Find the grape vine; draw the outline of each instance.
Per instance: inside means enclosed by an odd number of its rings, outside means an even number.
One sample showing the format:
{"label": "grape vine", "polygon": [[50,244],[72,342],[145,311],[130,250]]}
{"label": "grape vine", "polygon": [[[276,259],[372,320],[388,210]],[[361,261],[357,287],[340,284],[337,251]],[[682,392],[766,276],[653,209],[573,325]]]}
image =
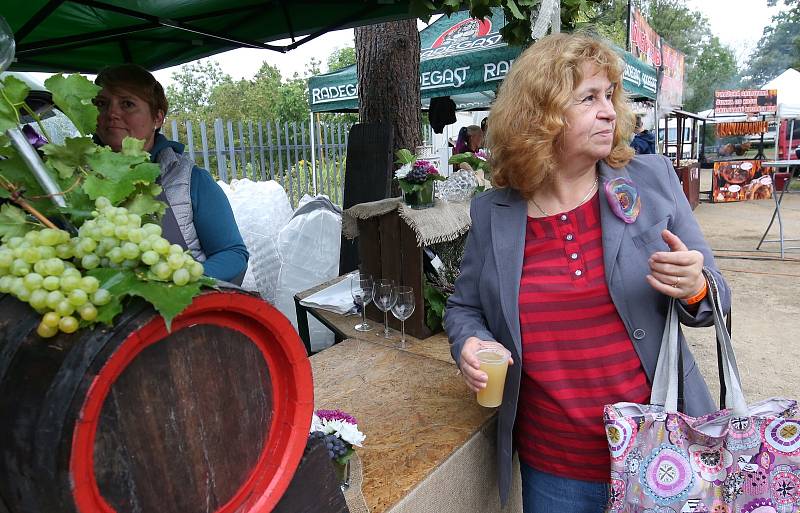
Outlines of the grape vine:
{"label": "grape vine", "polygon": [[203,285],[212,285],[214,281],[203,276],[203,266],[179,246],[170,243],[162,237],[159,220],[166,206],[155,198],[162,190],[156,182],[160,169],[143,149],[143,141],[126,138],[121,153],[96,145],[89,136],[96,128],[97,110],[91,102],[99,88],[78,74],[65,77],[57,74],[45,82],[56,104],[74,123],[81,135],[65,139],[63,144],[46,143],[40,150],[46,168],[67,204],[67,208],[59,208],[35,178],[4,132],[20,126],[20,112],[26,113],[38,123],[39,119],[23,101],[28,93],[27,85],[12,76],[6,77],[0,84],[0,206],[0,292],[9,294],[27,303],[42,316],[36,332],[44,339],[60,332],[69,333],[98,322],[110,324],[128,296],[140,296],[150,302],[164,317],[168,327],[173,317],[187,306]]}

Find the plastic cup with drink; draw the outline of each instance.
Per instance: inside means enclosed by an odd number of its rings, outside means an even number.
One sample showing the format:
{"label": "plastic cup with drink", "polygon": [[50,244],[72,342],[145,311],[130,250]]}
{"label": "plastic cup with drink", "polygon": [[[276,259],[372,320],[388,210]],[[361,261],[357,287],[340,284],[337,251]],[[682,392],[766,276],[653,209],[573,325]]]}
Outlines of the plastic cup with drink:
{"label": "plastic cup with drink", "polygon": [[486,373],[488,377],[488,381],[486,387],[477,392],[477,400],[480,405],[486,407],[498,407],[502,402],[503,394],[509,359],[511,354],[508,350],[498,343],[490,344],[484,343],[476,353],[476,356],[480,362],[480,370]]}

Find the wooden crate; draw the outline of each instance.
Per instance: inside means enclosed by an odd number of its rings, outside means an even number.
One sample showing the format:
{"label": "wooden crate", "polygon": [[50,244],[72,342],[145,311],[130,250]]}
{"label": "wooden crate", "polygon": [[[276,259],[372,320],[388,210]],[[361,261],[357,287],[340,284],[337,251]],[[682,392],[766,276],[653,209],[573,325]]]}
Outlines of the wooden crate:
{"label": "wooden crate", "polygon": [[[420,339],[428,338],[432,333],[425,323],[425,311],[423,291],[424,276],[423,269],[423,250],[417,243],[415,232],[400,218],[397,209],[383,215],[364,220],[358,220],[358,246],[362,272],[371,274],[375,280],[382,278],[391,279],[397,285],[403,285],[412,287],[415,299],[415,312],[405,323],[406,333]],[[367,317],[381,326],[385,315],[371,303],[367,308]],[[390,312],[388,316],[390,326],[399,330],[400,322]]]}

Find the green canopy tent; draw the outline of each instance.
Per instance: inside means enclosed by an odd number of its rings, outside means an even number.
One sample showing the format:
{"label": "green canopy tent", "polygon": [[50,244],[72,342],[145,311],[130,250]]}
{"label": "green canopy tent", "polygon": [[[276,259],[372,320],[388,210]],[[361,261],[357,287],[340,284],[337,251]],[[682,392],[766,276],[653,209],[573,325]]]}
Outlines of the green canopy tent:
{"label": "green canopy tent", "polygon": [[[420,32],[421,51],[420,60],[420,80],[421,98],[425,109],[433,97],[448,96],[455,101],[458,111],[485,107],[490,104],[497,86],[505,76],[513,60],[521,53],[521,48],[508,46],[501,38],[499,31],[506,23],[502,8],[493,8],[491,16],[482,21],[470,17],[468,11],[457,12],[449,17],[443,16]],[[311,112],[350,112],[358,110],[356,66],[355,65],[330,73],[309,78],[309,104]]]}
{"label": "green canopy tent", "polygon": [[[2,13],[14,33],[16,44],[16,59],[9,69],[19,71],[73,71],[95,73],[106,65],[125,62],[134,62],[150,70],[173,66],[236,48],[247,47],[286,52],[326,32],[365,24],[409,18],[409,2],[398,0],[305,0],[279,1],[250,0],[102,0],[29,0],[16,3]],[[285,38],[299,39],[283,47],[266,43]]]}
{"label": "green canopy tent", "polygon": [[[488,108],[495,96],[496,89],[505,76],[513,61],[521,53],[522,48],[509,46],[500,38],[499,30],[506,24],[502,9],[494,8],[491,17],[481,21],[470,17],[467,11],[458,12],[449,17],[443,16],[420,32],[421,47],[420,64],[420,83],[422,108],[426,109],[433,97],[450,96],[456,104],[457,110],[476,110]],[[309,79],[309,103],[311,112],[353,112],[358,110],[358,84],[356,66],[353,65],[331,73],[314,76]],[[623,86],[632,98],[656,100],[657,71],[623,50],[617,49],[625,62]]]}

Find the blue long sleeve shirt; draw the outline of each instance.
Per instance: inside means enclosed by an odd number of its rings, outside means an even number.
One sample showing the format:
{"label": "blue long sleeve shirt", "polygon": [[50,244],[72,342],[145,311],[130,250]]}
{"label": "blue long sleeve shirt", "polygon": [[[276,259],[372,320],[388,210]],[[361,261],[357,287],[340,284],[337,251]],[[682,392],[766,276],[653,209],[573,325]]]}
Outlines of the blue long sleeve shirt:
{"label": "blue long sleeve shirt", "polygon": [[[192,170],[190,189],[194,226],[203,251],[208,259],[203,264],[207,276],[226,281],[230,281],[246,271],[249,255],[240,233],[227,197],[208,171],[195,165]],[[183,153],[185,145],[168,139],[160,134],[156,138],[151,153],[151,158],[154,163],[159,152],[166,147],[170,147],[177,153]]]}

